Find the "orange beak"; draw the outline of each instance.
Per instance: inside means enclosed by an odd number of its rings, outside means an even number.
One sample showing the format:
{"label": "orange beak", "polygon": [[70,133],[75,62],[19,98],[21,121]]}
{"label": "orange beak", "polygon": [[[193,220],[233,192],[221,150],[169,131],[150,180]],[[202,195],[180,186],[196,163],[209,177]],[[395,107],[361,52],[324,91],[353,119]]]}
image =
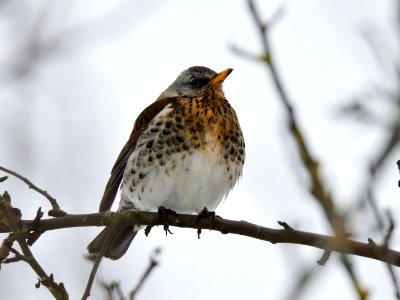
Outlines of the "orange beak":
{"label": "orange beak", "polygon": [[210,81],[211,85],[222,84],[223,82],[233,70],[232,68],[229,68],[223,71],[218,74]]}

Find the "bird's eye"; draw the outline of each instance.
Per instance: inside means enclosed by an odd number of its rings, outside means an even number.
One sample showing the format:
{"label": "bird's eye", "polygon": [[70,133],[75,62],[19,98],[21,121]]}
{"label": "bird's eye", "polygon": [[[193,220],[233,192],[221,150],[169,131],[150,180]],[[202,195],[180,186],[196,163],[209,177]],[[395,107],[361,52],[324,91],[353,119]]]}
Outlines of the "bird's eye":
{"label": "bird's eye", "polygon": [[195,78],[195,77],[191,79],[190,79],[189,83],[190,87],[195,88],[199,88],[205,85],[207,81],[203,79]]}

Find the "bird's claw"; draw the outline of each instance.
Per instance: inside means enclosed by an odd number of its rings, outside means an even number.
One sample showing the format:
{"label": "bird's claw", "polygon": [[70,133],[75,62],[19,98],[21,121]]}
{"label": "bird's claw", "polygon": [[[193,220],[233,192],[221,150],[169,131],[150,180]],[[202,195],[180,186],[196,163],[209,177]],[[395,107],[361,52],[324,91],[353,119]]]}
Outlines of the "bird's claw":
{"label": "bird's claw", "polygon": [[216,220],[216,215],[214,211],[209,211],[205,206],[199,214],[198,213],[197,220],[200,220],[204,218],[206,219],[210,219],[211,221],[211,229],[214,224],[215,226]]}
{"label": "bird's claw", "polygon": [[174,233],[170,231],[168,221],[168,215],[172,215],[174,216],[178,214],[174,211],[170,209],[160,206],[158,209],[158,213],[159,221],[163,224],[163,228],[165,232],[166,236],[169,232],[169,234],[173,234]]}
{"label": "bird's claw", "polygon": [[[197,221],[200,221],[202,219],[207,219],[211,221],[210,231],[212,229],[216,222],[216,215],[214,211],[209,211],[205,206],[202,211],[198,214],[197,219]],[[197,232],[198,236],[198,239],[200,239],[201,232],[201,228],[198,228]]]}

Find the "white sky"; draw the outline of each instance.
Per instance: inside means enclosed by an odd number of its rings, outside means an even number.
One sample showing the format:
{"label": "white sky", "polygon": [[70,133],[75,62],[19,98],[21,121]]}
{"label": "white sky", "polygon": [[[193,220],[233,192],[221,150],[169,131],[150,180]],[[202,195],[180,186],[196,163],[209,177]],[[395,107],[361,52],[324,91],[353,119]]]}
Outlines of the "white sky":
{"label": "white sky", "polygon": [[[218,71],[233,66],[234,71],[224,85],[225,94],[237,112],[245,135],[247,158],[242,180],[216,212],[224,218],[243,220],[278,229],[277,220],[282,220],[299,229],[328,234],[330,230],[320,210],[305,188],[306,180],[284,123],[284,112],[264,66],[237,56],[228,48],[232,44],[259,54],[259,41],[244,1],[140,1],[124,2],[116,18],[102,17],[112,5],[106,1],[80,1],[71,6],[66,4],[53,18],[63,20],[70,31],[63,37],[64,52],[44,58],[28,79],[0,85],[0,96],[3,113],[0,132],[4,145],[0,149],[0,163],[20,172],[56,197],[63,209],[71,213],[87,213],[96,211],[113,162],[129,135],[137,115],[167,87],[181,71],[193,65],[204,65]],[[360,94],[374,82],[390,85],[389,78],[376,64],[361,35],[364,26],[373,26],[383,40],[392,38],[388,30],[395,20],[390,1],[371,0],[333,1],[300,0],[284,2],[285,14],[272,31],[273,47],[279,69],[313,153],[320,159],[323,177],[343,210],[351,206],[355,195],[364,180],[369,160],[385,137],[383,130],[337,117],[338,106]],[[305,247],[289,245],[275,245],[246,238],[205,231],[199,241],[194,230],[172,229],[175,234],[166,238],[161,228],[153,230],[147,239],[141,233],[121,261],[103,261],[100,274],[107,280],[119,280],[126,291],[133,287],[145,268],[154,247],[161,246],[160,264],[143,287],[138,299],[284,299],[303,268],[313,267],[323,252]],[[91,267],[83,258],[87,244],[100,229],[94,228],[48,232],[31,248],[47,272],[55,274],[55,280],[64,282],[72,299],[80,299]],[[357,299],[337,256],[333,255],[299,299]],[[51,299],[46,289],[34,289],[36,276],[25,264],[4,265],[0,273],[0,288],[7,299]],[[363,258],[352,258],[357,274],[370,293],[370,299],[393,299],[393,290],[385,265]],[[14,179],[10,179],[0,187],[10,192],[15,206],[21,207],[25,218],[31,218],[40,204],[47,211],[48,203]],[[380,182],[377,196],[381,207],[392,209],[395,217],[400,221],[397,182],[398,176],[393,158]],[[356,237],[363,241],[372,236],[379,242],[379,234],[364,231],[371,223],[369,214],[352,220]],[[268,17],[281,5],[280,1],[264,1],[261,6],[263,16]],[[4,18],[0,25],[0,37],[4,42],[13,37]],[[95,286],[92,299],[102,299],[102,292]],[[400,240],[394,236],[393,247],[398,247]],[[32,3],[32,18],[37,10]],[[379,107],[384,115],[391,113]]]}

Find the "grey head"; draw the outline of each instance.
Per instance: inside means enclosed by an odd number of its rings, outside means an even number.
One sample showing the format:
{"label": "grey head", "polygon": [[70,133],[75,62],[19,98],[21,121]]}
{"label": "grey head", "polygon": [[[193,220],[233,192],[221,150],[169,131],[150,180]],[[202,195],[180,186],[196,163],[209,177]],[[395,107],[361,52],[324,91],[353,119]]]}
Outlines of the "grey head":
{"label": "grey head", "polygon": [[[218,73],[206,67],[200,66],[194,66],[189,68],[182,72],[170,86],[160,95],[158,99],[166,98],[170,97],[185,96],[192,97],[196,96],[199,92],[206,88],[211,81],[219,75]],[[223,72],[231,73],[232,69],[229,69]],[[227,75],[223,79],[217,81],[222,83],[223,80]]]}

